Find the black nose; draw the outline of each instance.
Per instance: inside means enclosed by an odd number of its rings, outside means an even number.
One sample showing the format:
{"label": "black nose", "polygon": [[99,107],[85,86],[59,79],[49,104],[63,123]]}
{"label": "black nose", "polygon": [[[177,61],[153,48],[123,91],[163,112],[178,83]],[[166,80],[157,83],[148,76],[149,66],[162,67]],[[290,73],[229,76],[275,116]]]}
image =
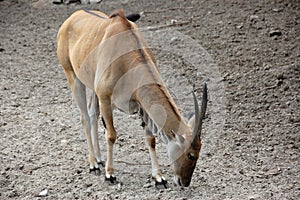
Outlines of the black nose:
{"label": "black nose", "polygon": [[183,185],[185,186],[183,187],[188,187],[190,184],[191,180],[186,181]]}
{"label": "black nose", "polygon": [[189,182],[185,184],[184,183],[184,187],[188,187],[190,184],[190,182]]}

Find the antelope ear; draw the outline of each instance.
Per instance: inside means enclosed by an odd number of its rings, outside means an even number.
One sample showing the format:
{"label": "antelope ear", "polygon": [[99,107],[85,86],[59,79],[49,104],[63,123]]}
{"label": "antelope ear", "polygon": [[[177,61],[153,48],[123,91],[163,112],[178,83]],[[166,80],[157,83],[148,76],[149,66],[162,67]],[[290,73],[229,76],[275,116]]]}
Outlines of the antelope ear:
{"label": "antelope ear", "polygon": [[176,135],[174,131],[172,130],[170,130],[170,135],[167,134],[162,131],[161,134],[162,140],[163,138],[164,143],[166,143],[166,144],[173,140],[175,137],[176,139]]}
{"label": "antelope ear", "polygon": [[180,144],[183,144],[185,142],[185,138],[181,135],[177,134],[175,134],[175,137],[177,141],[179,141]]}
{"label": "antelope ear", "polygon": [[195,115],[192,115],[188,120],[188,125],[192,128],[194,128],[195,124]]}
{"label": "antelope ear", "polygon": [[185,142],[185,138],[183,136],[176,133],[172,130],[169,131],[171,132],[174,139],[176,139],[176,141],[177,141],[181,144],[183,144]]}

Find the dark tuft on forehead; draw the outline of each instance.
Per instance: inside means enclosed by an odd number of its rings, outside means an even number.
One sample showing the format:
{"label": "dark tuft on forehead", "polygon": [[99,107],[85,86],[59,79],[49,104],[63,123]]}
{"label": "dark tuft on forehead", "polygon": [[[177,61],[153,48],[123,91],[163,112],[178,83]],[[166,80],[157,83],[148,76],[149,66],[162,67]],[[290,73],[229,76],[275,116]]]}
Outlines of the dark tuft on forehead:
{"label": "dark tuft on forehead", "polygon": [[115,18],[113,17],[120,16],[122,18],[126,19],[124,11],[125,10],[119,9],[114,11],[108,16],[111,18]]}
{"label": "dark tuft on forehead", "polygon": [[109,15],[109,19],[110,18],[120,17],[123,21],[123,22],[127,27],[131,28],[131,26],[125,15],[124,10],[120,9],[114,11]]}

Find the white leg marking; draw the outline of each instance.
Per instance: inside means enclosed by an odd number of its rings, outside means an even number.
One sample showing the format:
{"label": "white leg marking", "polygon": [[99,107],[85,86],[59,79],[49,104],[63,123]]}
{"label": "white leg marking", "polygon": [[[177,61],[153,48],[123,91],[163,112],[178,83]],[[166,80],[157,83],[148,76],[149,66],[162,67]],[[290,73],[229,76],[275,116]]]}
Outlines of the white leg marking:
{"label": "white leg marking", "polygon": [[155,138],[152,133],[149,129],[150,128],[146,127],[146,143],[148,147],[151,160],[152,170],[152,176],[155,180],[157,182],[161,182],[163,177],[159,166],[157,157],[155,149]]}
{"label": "white leg marking", "polygon": [[99,141],[98,134],[98,117],[100,113],[99,108],[99,104],[98,99],[95,93],[93,93],[91,98],[90,101],[91,101],[89,107],[90,118],[91,126],[91,130],[92,140],[94,151],[95,158],[98,164],[101,163],[103,163],[103,161],[101,157]]}
{"label": "white leg marking", "polygon": [[91,137],[91,131],[90,118],[87,109],[86,92],[85,87],[80,81],[78,78],[75,78],[74,85],[73,93],[75,100],[77,103],[81,113],[81,122],[84,129],[85,135],[87,140],[89,155],[90,169],[94,169],[94,168],[98,167],[98,166],[95,160],[94,155],[93,147]]}

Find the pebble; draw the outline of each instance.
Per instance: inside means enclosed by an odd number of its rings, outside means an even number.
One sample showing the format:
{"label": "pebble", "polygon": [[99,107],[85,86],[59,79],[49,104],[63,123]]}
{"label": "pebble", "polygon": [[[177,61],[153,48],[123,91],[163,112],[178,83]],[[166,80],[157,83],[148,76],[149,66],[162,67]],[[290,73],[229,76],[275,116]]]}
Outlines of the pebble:
{"label": "pebble", "polygon": [[61,142],[61,144],[67,144],[69,142],[65,139],[62,139]]}
{"label": "pebble", "polygon": [[256,15],[252,15],[249,17],[251,22],[252,21],[259,19],[257,18],[260,18]]}
{"label": "pebble", "polygon": [[171,43],[175,42],[179,42],[181,40],[177,37],[172,37],[170,41],[171,41]]}
{"label": "pebble", "polygon": [[143,184],[143,188],[148,188],[152,187],[152,184],[150,183],[148,183],[144,185]]}
{"label": "pebble", "polygon": [[275,8],[271,9],[275,12],[281,12],[283,10],[281,9]]}
{"label": "pebble", "polygon": [[171,22],[171,24],[176,24],[178,21],[174,19],[172,19]]}
{"label": "pebble", "polygon": [[249,200],[253,200],[260,199],[260,196],[257,194],[255,194],[248,197]]}
{"label": "pebble", "polygon": [[48,189],[45,189],[39,193],[38,196],[39,197],[44,197],[48,195]]}
{"label": "pebble", "polygon": [[92,183],[86,183],[85,186],[87,188],[92,186]]}
{"label": "pebble", "polygon": [[285,78],[283,73],[281,73],[277,75],[277,79],[280,80],[284,79]]}
{"label": "pebble", "polygon": [[69,192],[65,194],[64,193],[64,197],[67,199],[74,199],[74,195],[70,192]]}
{"label": "pebble", "polygon": [[240,24],[236,26],[236,28],[241,29],[243,28],[243,24]]}
{"label": "pebble", "polygon": [[281,36],[282,34],[282,32],[281,31],[276,29],[277,30],[272,30],[269,32],[269,36],[272,37],[277,36]]}

